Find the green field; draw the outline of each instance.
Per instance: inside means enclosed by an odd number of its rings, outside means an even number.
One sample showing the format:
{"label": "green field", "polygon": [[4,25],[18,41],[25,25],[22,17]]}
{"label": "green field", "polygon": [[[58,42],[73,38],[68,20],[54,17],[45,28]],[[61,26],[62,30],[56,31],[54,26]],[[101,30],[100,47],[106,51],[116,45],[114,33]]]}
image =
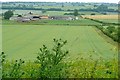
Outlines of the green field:
{"label": "green field", "polygon": [[9,60],[14,59],[19,59],[21,58],[27,60],[32,60],[36,59],[37,52],[38,52],[40,47],[44,44],[50,47],[51,47],[53,38],[57,38],[58,39],[60,38],[64,40],[67,40],[68,42],[64,49],[68,49],[70,52],[68,56],[67,54],[66,60],[68,59],[73,60],[78,59],[81,57],[85,57],[87,60],[87,57],[91,54],[93,57],[93,59],[97,59],[97,58],[101,57],[105,59],[109,59],[113,58],[114,54],[117,58],[117,47],[112,45],[109,43],[101,36],[96,32],[95,27],[91,26],[78,26],[52,25],[15,25],[3,25],[2,32],[3,46],[3,50],[7,55],[7,57]]}

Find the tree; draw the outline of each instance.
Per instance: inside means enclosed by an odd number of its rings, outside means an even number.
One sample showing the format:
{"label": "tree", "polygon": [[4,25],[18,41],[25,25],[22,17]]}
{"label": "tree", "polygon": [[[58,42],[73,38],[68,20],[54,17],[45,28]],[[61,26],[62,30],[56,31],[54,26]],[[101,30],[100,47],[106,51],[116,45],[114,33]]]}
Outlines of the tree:
{"label": "tree", "polygon": [[64,7],[63,3],[62,6],[63,7]]}
{"label": "tree", "polygon": [[10,11],[6,11],[4,14],[4,19],[8,19],[13,16],[13,11],[9,10]]}
{"label": "tree", "polygon": [[96,8],[98,9],[96,10],[100,11],[104,11],[108,10],[108,6],[102,4]]}
{"label": "tree", "polygon": [[94,7],[97,7],[99,5],[94,5]]}
{"label": "tree", "polygon": [[77,9],[74,10],[74,16],[77,18],[75,18],[77,21],[78,17],[77,17],[79,14]]}
{"label": "tree", "polygon": [[114,26],[110,26],[106,28],[110,34],[115,31],[115,27]]}
{"label": "tree", "polygon": [[77,9],[75,9],[74,12],[74,16],[78,16],[79,14]]}

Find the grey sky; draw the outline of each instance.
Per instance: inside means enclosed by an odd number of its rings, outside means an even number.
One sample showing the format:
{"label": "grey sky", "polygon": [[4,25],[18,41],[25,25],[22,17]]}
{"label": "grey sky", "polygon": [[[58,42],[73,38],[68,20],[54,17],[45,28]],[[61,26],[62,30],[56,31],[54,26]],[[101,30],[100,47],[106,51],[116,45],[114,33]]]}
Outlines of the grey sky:
{"label": "grey sky", "polygon": [[16,1],[25,1],[36,2],[34,1],[43,2],[103,2],[114,3],[118,3],[120,1],[118,0],[1,0],[2,2],[6,2],[13,1],[11,2]]}

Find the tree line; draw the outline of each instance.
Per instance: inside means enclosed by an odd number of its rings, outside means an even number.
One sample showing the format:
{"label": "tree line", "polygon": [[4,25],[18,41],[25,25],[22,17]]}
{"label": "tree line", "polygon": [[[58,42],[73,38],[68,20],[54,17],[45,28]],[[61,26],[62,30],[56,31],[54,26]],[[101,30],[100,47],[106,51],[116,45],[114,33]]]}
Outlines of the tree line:
{"label": "tree line", "polygon": [[[53,11],[74,11],[74,9],[71,9],[65,10],[61,8],[49,8],[47,9],[41,8],[27,7],[22,6],[24,7],[17,7],[19,6],[13,7],[9,7],[11,6],[7,7],[3,6],[2,9],[6,9],[19,10],[40,10]],[[119,12],[119,10],[111,9],[109,9],[107,5],[102,5],[104,4],[101,5],[96,8],[90,9],[92,8],[82,9],[78,9],[78,11],[87,11],[100,12]]]}

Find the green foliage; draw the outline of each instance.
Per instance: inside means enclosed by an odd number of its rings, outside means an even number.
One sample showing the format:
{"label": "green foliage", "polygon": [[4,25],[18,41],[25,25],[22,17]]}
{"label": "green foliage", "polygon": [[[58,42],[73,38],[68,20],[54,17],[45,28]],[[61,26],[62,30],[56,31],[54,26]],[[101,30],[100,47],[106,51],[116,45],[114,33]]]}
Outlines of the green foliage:
{"label": "green foliage", "polygon": [[95,13],[91,13],[91,15],[97,15]]}
{"label": "green foliage", "polygon": [[115,27],[114,26],[110,26],[106,28],[107,30],[110,34],[114,32],[115,31]]}
{"label": "green foliage", "polygon": [[102,26],[96,26],[97,28],[101,30],[104,34],[111,38],[115,41],[120,42],[119,39],[120,35],[119,37],[120,33],[119,35],[119,27],[116,27],[112,25],[109,26],[105,28]]}
{"label": "green foliage", "polygon": [[74,12],[74,16],[78,16],[79,14],[77,9],[75,9]]}
{"label": "green foliage", "polygon": [[[99,20],[87,18],[86,19],[97,22],[103,24],[101,26],[95,25],[98,29],[100,29],[103,33],[111,38],[115,41],[120,42],[119,37],[119,27],[116,28],[115,25],[119,26],[117,25],[120,25],[116,23],[112,23],[104,22]],[[102,27],[106,25],[109,25],[107,26],[109,27],[105,28]]]}
{"label": "green foliage", "polygon": [[95,26],[102,31],[104,29],[103,26]]}
{"label": "green foliage", "polygon": [[96,10],[100,11],[104,11],[108,10],[108,6],[102,4],[96,8],[98,9]]}
{"label": "green foliage", "polygon": [[64,13],[64,15],[74,15],[74,13]]}
{"label": "green foliage", "polygon": [[13,11],[9,10],[10,11],[6,11],[4,14],[4,19],[8,19],[13,16]]}
{"label": "green foliage", "polygon": [[[90,54],[88,58],[89,58],[89,60],[84,58],[77,59],[76,61],[63,62],[61,60],[58,64],[54,64],[54,60],[52,65],[52,61],[48,61],[45,65],[43,61],[42,63],[46,66],[42,67],[44,66],[40,63],[42,61],[38,60],[39,61],[41,61],[37,63],[35,62],[26,62],[23,66],[24,61],[20,59],[21,60],[12,61],[14,62],[9,62],[5,60],[3,64],[3,74],[2,72],[3,79],[6,78],[35,78],[33,79],[38,78],[44,79],[49,78],[53,79],[51,78],[116,78],[117,80],[118,76],[118,68],[115,66],[118,66],[117,57],[116,59],[114,54],[114,58],[110,60],[105,60],[102,58],[101,58],[94,60],[92,55]],[[47,50],[43,49],[44,47],[45,49],[45,45],[42,49],[43,50],[42,52]],[[45,59],[48,59],[48,56],[46,56]],[[48,60],[43,60],[46,61]],[[62,44],[64,44],[63,42]],[[47,47],[46,49],[48,49]],[[58,49],[57,47],[56,49]],[[42,57],[41,59],[43,59]]]}
{"label": "green foliage", "polygon": [[118,41],[120,44],[120,27],[117,28],[118,31],[117,32]]}
{"label": "green foliage", "polygon": [[2,52],[0,56],[1,58],[1,63],[4,63],[6,59],[6,56],[4,52]]}
{"label": "green foliage", "polygon": [[[22,76],[23,74],[24,76],[24,72],[21,68],[21,67],[24,63],[24,61],[20,59],[21,60],[17,60],[15,61],[10,63],[6,61],[3,65],[2,63],[3,68],[2,73],[2,77],[5,78],[21,78]],[[9,66],[8,69],[5,67]],[[5,69],[4,70],[4,68],[5,68]]]}
{"label": "green foliage", "polygon": [[63,49],[62,48],[67,42],[68,41],[64,41],[60,39],[58,40],[54,39],[54,44],[55,42],[54,48],[53,46],[52,50],[49,50],[44,44],[42,48],[40,48],[40,52],[38,54],[37,58],[37,62],[41,64],[40,71],[40,77],[45,78],[46,77],[50,77],[48,78],[53,77],[59,77],[54,75],[58,75],[60,73],[58,73],[61,69],[62,71],[62,67],[59,65],[62,60],[68,53],[68,51],[61,50]]}
{"label": "green foliage", "polygon": [[119,34],[118,36],[119,31],[118,28],[117,28],[114,26],[109,26],[106,28],[104,28],[103,32],[108,36],[114,40],[115,41],[119,42]]}

